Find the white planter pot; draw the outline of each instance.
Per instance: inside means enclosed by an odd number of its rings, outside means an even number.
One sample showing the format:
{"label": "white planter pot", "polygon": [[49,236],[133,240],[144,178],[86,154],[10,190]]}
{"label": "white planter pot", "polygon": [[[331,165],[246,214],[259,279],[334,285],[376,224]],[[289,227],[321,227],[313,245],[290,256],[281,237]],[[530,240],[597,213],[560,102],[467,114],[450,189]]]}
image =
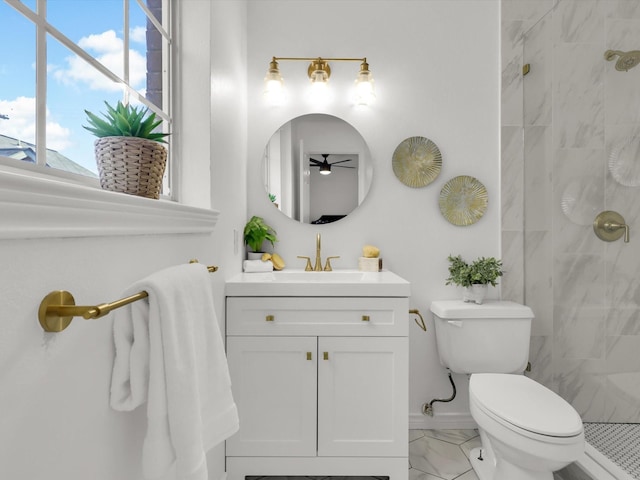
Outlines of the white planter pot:
{"label": "white planter pot", "polygon": [[488,288],[488,284],[475,284],[464,288],[463,297],[463,302],[473,302],[477,304],[482,304],[484,299],[486,296]]}
{"label": "white planter pot", "polygon": [[250,260],[261,260],[263,253],[264,252],[247,252],[247,259]]}

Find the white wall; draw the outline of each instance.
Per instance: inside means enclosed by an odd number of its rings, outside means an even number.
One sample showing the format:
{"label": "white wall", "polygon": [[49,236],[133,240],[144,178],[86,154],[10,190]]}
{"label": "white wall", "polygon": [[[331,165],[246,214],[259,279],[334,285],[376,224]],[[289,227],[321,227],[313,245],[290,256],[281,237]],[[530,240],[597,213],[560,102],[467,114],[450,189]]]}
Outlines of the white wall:
{"label": "white wall", "polygon": [[37,320],[38,305],[49,291],[64,289],[72,292],[78,304],[97,304],[121,298],[122,290],[134,281],[162,268],[186,262],[194,256],[204,263],[211,262],[211,235],[165,235],[66,239],[0,240],[0,291],[3,302],[0,317],[0,478],[32,480],[72,480],[85,478],[95,480],[140,480],[142,439],[146,428],[145,407],[129,413],[112,412],[108,403],[113,358],[112,315],[96,320],[75,319],[66,331],[59,333],[44,333]]}
{"label": "white wall", "polygon": [[[246,121],[244,36],[246,16],[245,3],[232,1],[184,0],[180,2],[186,26],[177,44],[184,54],[181,65],[183,85],[176,129],[186,134],[178,152],[186,168],[180,182],[185,203],[202,207],[213,205],[222,212],[213,234],[122,235],[101,237],[0,240],[0,412],[0,478],[22,480],[141,480],[141,448],[146,425],[145,406],[129,414],[111,411],[108,401],[113,355],[111,315],[95,321],[74,320],[69,329],[57,334],[45,334],[38,323],[37,312],[41,299],[52,290],[65,289],[74,295],[78,304],[93,304],[116,300],[129,284],[157,270],[198,258],[201,263],[220,265],[220,270],[211,276],[219,321],[223,325],[223,281],[240,270],[240,253],[234,254],[233,229],[243,226],[246,214]],[[221,445],[208,454],[210,479],[217,479],[224,475],[224,451]],[[0,238],[7,237],[6,224],[0,224]],[[47,208],[42,208],[42,223],[47,225]],[[217,88],[210,89],[211,80],[217,83]],[[2,210],[12,206],[3,203]]]}
{"label": "white wall", "polygon": [[[322,1],[250,0],[248,4],[248,215],[262,215],[278,232],[279,242],[275,247],[290,267],[303,267],[295,255],[314,255],[315,233],[323,234],[323,255],[340,255],[333,268],[356,268],[362,245],[369,243],[380,247],[385,266],[413,283],[411,305],[429,318],[427,334],[412,323],[410,331],[410,407],[412,426],[444,424],[451,413],[456,421],[468,414],[466,386],[461,385],[459,396],[452,404],[437,406],[434,420],[421,415],[421,404],[435,397],[448,397],[451,389],[444,370],[438,363],[429,308],[431,300],[458,297],[457,289],[445,286],[448,254],[461,254],[466,258],[500,255],[499,174],[499,0],[419,1]],[[272,207],[260,180],[262,151],[273,132],[289,119],[315,111],[339,116],[358,129],[367,142],[374,162],[373,184],[363,204],[345,219],[325,226],[299,225]],[[306,63],[280,61],[280,69],[290,93],[290,103],[280,107],[266,106],[262,98],[262,81],[272,56],[337,57],[367,57],[376,82],[378,100],[372,108],[355,108],[344,98],[360,66],[356,63],[332,63],[331,85],[336,94],[333,103],[323,108],[309,106],[301,95],[308,83]],[[417,190],[403,185],[394,175],[390,163],[394,149],[405,138],[418,135],[428,137],[438,145],[444,158],[442,172],[433,184]],[[458,228],[446,222],[438,210],[438,194],[445,182],[458,175],[470,175],[479,179],[489,191],[489,209],[477,225]]]}
{"label": "white wall", "polygon": [[[140,480],[140,445],[144,429],[144,410],[122,415],[109,409],[107,400],[112,360],[111,318],[88,322],[77,320],[63,334],[44,335],[35,317],[40,299],[52,289],[68,289],[80,303],[98,303],[114,299],[130,283],[154,271],[197,257],[204,263],[220,264],[222,270],[211,277],[221,313],[223,280],[240,269],[241,254],[234,249],[233,230],[240,234],[248,215],[263,215],[279,232],[278,249],[290,266],[297,266],[295,255],[313,254],[316,232],[323,233],[323,255],[342,255],[336,268],[355,267],[363,243],[379,245],[387,267],[412,281],[412,306],[427,314],[431,299],[456,297],[459,293],[444,284],[447,254],[460,253],[466,257],[499,255],[498,128],[498,10],[498,0],[388,1],[230,1],[187,0],[189,14],[211,18],[211,32],[193,31],[192,42],[182,46],[193,62],[201,61],[212,74],[211,112],[198,108],[184,114],[208,116],[190,120],[209,126],[183,161],[211,163],[211,200],[221,212],[214,235],[194,234],[16,240],[0,240],[0,291],[3,300],[0,329],[0,479],[57,480],[88,478],[95,480]],[[318,111],[341,116],[363,134],[371,150],[375,171],[370,194],[360,209],[338,223],[320,226],[298,225],[274,209],[264,192],[259,176],[261,152],[272,133],[290,117]],[[355,109],[339,98],[330,107],[315,109],[298,100],[280,109],[267,107],[261,102],[261,81],[273,55],[292,56],[367,56],[377,82],[378,101],[372,109]],[[428,136],[440,147],[444,158],[441,176],[429,187],[414,190],[398,182],[391,169],[391,155],[399,142],[412,135]],[[474,175],[486,185],[490,196],[488,212],[478,224],[464,228],[451,226],[440,215],[437,205],[438,191],[447,180],[459,174]],[[411,411],[421,423],[420,406],[425,400],[449,394],[449,385],[437,359],[431,321],[428,334],[411,325]],[[292,92],[306,85],[305,64],[282,63],[282,71]],[[338,92],[352,84],[358,64],[333,65],[332,84]],[[436,407],[437,413],[468,413],[464,389],[456,403]],[[222,475],[221,452],[218,448],[210,457],[212,479]],[[186,92],[208,102],[209,90]],[[200,141],[210,146],[210,156],[202,155]],[[207,202],[196,191],[193,203]]]}

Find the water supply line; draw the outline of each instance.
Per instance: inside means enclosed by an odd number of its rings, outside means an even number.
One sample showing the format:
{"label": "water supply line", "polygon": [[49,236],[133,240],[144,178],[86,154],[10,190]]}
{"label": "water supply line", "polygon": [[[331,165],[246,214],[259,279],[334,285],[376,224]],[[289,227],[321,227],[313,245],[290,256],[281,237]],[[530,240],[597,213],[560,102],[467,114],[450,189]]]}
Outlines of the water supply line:
{"label": "water supply line", "polygon": [[444,399],[434,399],[427,403],[423,404],[422,411],[423,415],[433,416],[433,404],[436,402],[451,402],[456,396],[457,390],[454,382],[452,376],[451,372],[448,368],[448,374],[449,380],[452,386],[453,390],[451,397]]}

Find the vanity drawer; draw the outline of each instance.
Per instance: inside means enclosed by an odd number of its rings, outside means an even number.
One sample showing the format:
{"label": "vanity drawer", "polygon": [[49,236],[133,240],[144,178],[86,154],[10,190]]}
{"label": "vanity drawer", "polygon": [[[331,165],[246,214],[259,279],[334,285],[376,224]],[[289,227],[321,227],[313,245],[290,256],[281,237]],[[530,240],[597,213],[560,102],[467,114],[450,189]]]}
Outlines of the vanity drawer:
{"label": "vanity drawer", "polygon": [[408,298],[404,297],[227,297],[226,301],[227,335],[308,335],[373,336],[406,336],[408,332]]}

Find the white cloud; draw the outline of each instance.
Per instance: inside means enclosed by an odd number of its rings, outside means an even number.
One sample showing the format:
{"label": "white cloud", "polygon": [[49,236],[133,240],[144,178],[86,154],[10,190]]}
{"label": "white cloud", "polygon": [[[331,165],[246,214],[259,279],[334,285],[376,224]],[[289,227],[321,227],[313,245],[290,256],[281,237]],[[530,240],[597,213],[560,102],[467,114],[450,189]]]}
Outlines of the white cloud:
{"label": "white cloud", "polygon": [[[10,116],[8,120],[0,120],[0,133],[4,135],[31,143],[35,143],[35,98],[22,96],[12,100],[0,100],[0,113]],[[47,121],[46,125],[47,133],[47,148],[58,150],[62,150],[69,147],[72,143],[70,139],[71,131],[59,124],[49,119],[49,112],[47,109]]]}
{"label": "white cloud", "polygon": [[100,53],[118,53],[122,52],[123,46],[123,39],[118,38],[114,30],[109,30],[99,34],[92,34],[87,37],[83,37],[79,40],[78,45],[85,50],[93,50]]}
{"label": "white cloud", "polygon": [[[53,73],[54,78],[64,85],[86,87],[93,90],[116,91],[121,91],[121,86],[113,82],[88,63],[75,55],[64,58],[66,66],[55,69]],[[123,77],[123,40],[117,37],[113,30],[109,30],[100,34],[96,34],[81,38],[78,44],[102,64],[121,78]],[[129,73],[131,85],[138,89],[143,88],[146,78],[146,58],[137,50],[129,49]]]}
{"label": "white cloud", "polygon": [[130,37],[131,41],[144,44],[146,45],[146,27],[142,26],[137,26],[130,30]]}

